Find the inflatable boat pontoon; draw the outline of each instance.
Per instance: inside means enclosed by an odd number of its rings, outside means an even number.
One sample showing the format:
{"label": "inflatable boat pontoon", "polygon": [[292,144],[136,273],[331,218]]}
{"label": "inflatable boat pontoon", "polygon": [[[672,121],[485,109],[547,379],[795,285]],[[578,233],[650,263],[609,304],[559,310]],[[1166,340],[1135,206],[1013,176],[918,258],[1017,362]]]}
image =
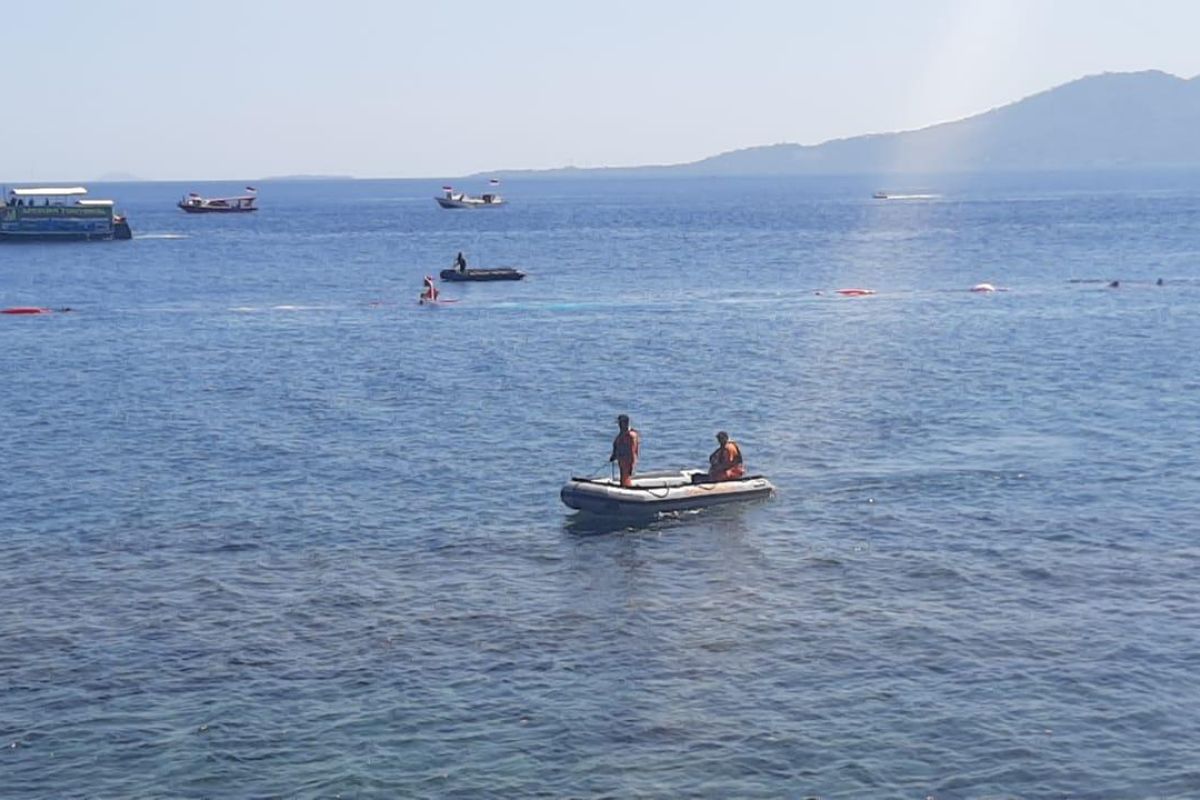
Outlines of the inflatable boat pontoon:
{"label": "inflatable boat pontoon", "polygon": [[775,487],[763,476],[749,476],[737,480],[693,484],[692,475],[704,475],[703,470],[669,470],[642,473],[635,476],[632,488],[621,487],[616,479],[608,478],[584,478],[574,477],[561,489],[560,496],[564,504],[574,509],[600,514],[650,514],[694,509],[769,496]]}
{"label": "inflatable boat pontoon", "polygon": [[450,282],[468,282],[516,280],[521,280],[525,277],[525,273],[514,268],[469,268],[461,271],[454,269],[445,269],[440,272],[441,279]]}

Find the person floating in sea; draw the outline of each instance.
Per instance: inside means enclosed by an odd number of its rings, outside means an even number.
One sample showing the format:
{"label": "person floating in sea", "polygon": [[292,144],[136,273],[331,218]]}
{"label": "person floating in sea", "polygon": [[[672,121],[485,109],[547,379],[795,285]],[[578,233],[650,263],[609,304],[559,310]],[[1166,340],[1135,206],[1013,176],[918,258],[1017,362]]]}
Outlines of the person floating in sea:
{"label": "person floating in sea", "polygon": [[631,428],[628,415],[622,414],[617,417],[619,432],[614,441],[609,461],[617,463],[620,474],[620,485],[627,488],[632,486],[632,477],[639,454],[640,448],[640,436],[636,429]]}
{"label": "person floating in sea", "polygon": [[454,262],[454,267],[461,273],[466,271],[467,263],[463,253],[459,250]]}
{"label": "person floating in sea", "polygon": [[438,300],[439,292],[434,283],[433,277],[428,275],[424,277],[423,288],[420,297],[420,302],[435,302]]}
{"label": "person floating in sea", "polygon": [[742,453],[738,444],[729,438],[728,432],[720,431],[715,435],[719,446],[709,457],[710,468],[707,477],[707,481],[715,482],[737,480],[745,475]]}

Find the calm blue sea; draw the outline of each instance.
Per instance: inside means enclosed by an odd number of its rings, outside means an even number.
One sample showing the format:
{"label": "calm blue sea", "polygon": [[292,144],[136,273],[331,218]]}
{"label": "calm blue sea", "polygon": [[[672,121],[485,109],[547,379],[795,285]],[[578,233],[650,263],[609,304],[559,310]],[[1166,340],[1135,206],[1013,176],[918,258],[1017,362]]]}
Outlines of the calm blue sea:
{"label": "calm blue sea", "polygon": [[[72,313],[0,318],[0,795],[6,798],[1192,798],[1200,796],[1200,361],[1200,175],[1166,174],[893,180],[838,179],[510,181],[506,209],[450,213],[433,203],[442,181],[260,182],[257,215],[188,217],[173,206],[183,192],[236,193],[244,183],[93,185],[130,215],[133,242],[0,246],[0,306],[71,307]],[[567,476],[602,472],[621,411],[643,432],[643,468],[701,465],[724,428],[780,490],[773,500],[629,526],[575,517],[557,498]],[[459,249],[474,266],[519,266],[530,274],[522,283],[443,287],[453,306],[419,308],[420,277],[448,266]],[[941,196],[922,200],[871,200],[874,189]],[[840,298],[842,287],[874,288],[874,297]],[[1008,291],[971,294],[980,281]]]}

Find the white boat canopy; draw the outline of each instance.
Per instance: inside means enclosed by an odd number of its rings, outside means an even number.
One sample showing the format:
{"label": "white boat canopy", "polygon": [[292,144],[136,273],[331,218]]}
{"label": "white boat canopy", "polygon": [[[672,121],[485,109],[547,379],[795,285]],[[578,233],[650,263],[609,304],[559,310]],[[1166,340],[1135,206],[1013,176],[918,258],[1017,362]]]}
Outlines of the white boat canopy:
{"label": "white boat canopy", "polygon": [[10,194],[20,197],[52,197],[75,196],[87,194],[87,189],[83,187],[66,187],[62,188],[54,187],[38,188],[12,189]]}
{"label": "white boat canopy", "polygon": [[76,204],[80,206],[95,207],[108,207],[114,205],[114,201],[105,199],[92,199],[88,200],[82,200],[76,201]]}

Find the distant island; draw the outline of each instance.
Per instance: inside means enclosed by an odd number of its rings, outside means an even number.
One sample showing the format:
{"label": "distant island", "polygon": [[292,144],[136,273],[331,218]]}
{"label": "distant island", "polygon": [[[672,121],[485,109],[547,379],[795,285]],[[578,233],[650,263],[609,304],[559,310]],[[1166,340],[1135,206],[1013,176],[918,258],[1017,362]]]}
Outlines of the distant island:
{"label": "distant island", "polygon": [[857,174],[867,175],[1105,169],[1200,166],[1200,76],[1188,80],[1155,70],[1129,73],[1106,73],[1083,78],[968,118],[911,131],[865,135],[808,145],[786,143],[740,149],[685,164],[611,168],[567,168],[547,170],[496,170],[478,175],[509,177],[647,177]]}

